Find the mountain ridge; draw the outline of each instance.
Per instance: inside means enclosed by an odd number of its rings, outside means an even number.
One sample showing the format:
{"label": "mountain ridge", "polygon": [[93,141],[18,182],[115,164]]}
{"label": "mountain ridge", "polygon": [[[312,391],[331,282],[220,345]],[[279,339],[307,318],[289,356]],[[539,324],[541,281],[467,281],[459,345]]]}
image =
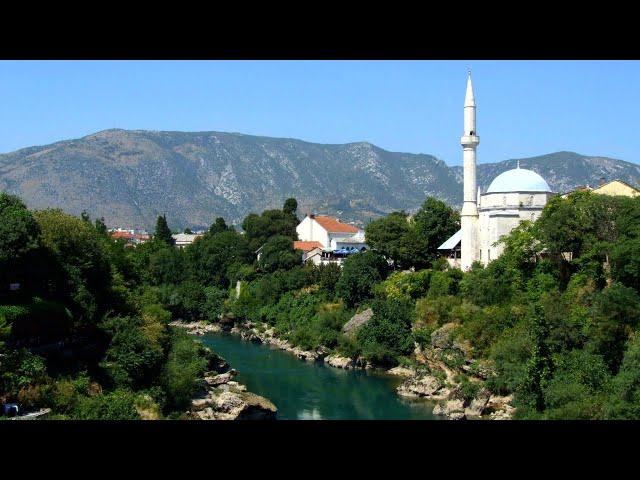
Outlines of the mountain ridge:
{"label": "mountain ridge", "polygon": [[[0,155],[0,190],[21,196],[30,208],[60,207],[76,215],[85,209],[94,217],[104,217],[109,226],[153,227],[157,214],[166,214],[172,228],[208,226],[218,215],[237,225],[250,211],[258,213],[267,208],[280,208],[285,198],[292,196],[298,198],[300,215],[314,210],[361,224],[367,220],[399,209],[416,210],[427,195],[433,195],[458,208],[462,199],[462,166],[450,166],[434,155],[421,153],[391,152],[366,141],[337,144],[321,144],[293,138],[258,136],[234,132],[203,131],[199,132],[107,129],[75,139],[62,140],[46,145],[27,147]],[[543,176],[554,190],[561,193],[581,185],[598,183],[601,178],[619,178],[634,185],[640,177],[640,166],[627,161],[562,151],[533,157],[478,164],[478,184],[484,191],[495,176],[520,162],[521,168],[530,168]]]}

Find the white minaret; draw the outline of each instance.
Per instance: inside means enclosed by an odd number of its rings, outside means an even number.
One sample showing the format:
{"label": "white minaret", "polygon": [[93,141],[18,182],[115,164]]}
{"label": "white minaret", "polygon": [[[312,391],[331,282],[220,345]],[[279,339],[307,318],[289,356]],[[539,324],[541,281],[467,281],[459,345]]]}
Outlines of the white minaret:
{"label": "white minaret", "polygon": [[461,270],[468,270],[474,261],[479,260],[478,239],[479,234],[478,227],[477,191],[476,182],[476,149],[479,144],[480,140],[476,133],[476,107],[471,77],[471,73],[469,71],[464,106],[464,132],[461,138],[461,144],[463,148],[464,194],[461,216],[462,239],[461,244]]}

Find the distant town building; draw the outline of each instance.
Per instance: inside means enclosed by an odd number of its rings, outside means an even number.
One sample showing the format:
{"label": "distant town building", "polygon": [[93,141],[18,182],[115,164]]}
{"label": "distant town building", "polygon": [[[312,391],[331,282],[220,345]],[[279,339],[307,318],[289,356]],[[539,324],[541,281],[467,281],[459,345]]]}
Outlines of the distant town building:
{"label": "distant town building", "polygon": [[192,244],[195,240],[204,234],[190,234],[180,233],[178,234],[173,234],[172,237],[175,241],[175,246],[179,248],[183,248],[188,245]]}
{"label": "distant town building", "polygon": [[593,188],[589,186],[581,186],[570,192],[564,193],[561,197],[566,198],[571,193],[575,191],[592,191],[593,193],[616,196],[620,196],[635,197],[640,195],[640,190],[637,188],[619,179],[615,179],[610,181],[602,183],[600,186]]}
{"label": "distant town building", "polygon": [[150,240],[150,235],[146,233],[139,233],[134,229],[123,229],[120,228],[110,231],[110,235],[112,239],[116,240],[121,239],[125,241],[125,245],[129,247],[144,243]]}
{"label": "distant town building", "polygon": [[303,251],[303,261],[310,261],[317,265],[324,263],[337,263],[341,265],[346,257],[352,254],[361,252],[367,249],[364,231],[356,226],[344,223],[334,218],[327,216],[310,214],[305,217],[296,228],[298,235],[299,241],[294,243],[294,248]]}
{"label": "distant town building", "polygon": [[464,131],[460,141],[463,148],[463,207],[461,213],[461,229],[441,245],[438,249],[452,265],[467,271],[476,260],[485,265],[500,256],[504,246],[496,243],[502,236],[507,234],[525,220],[536,221],[550,197],[554,195],[546,181],[534,171],[518,167],[502,173],[493,180],[486,192],[482,194],[476,183],[476,150],[480,142],[476,127],[476,106],[471,77],[469,73],[464,106]]}

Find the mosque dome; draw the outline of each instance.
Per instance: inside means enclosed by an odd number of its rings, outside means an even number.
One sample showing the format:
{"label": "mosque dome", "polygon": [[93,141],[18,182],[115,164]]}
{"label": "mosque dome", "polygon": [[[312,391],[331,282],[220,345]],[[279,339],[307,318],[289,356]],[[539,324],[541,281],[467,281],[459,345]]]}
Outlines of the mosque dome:
{"label": "mosque dome", "polygon": [[504,172],[497,176],[491,183],[486,193],[519,192],[552,192],[546,181],[538,174],[531,170],[520,168],[516,168]]}

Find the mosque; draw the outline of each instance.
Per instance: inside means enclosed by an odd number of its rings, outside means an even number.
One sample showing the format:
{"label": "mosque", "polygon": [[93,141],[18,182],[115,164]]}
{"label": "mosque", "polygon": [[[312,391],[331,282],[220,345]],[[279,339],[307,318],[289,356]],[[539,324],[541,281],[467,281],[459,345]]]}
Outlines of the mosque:
{"label": "mosque", "polygon": [[503,244],[494,245],[502,236],[507,234],[523,220],[535,221],[540,215],[549,198],[554,195],[546,181],[534,171],[518,167],[501,173],[494,179],[485,193],[481,193],[476,182],[476,151],[480,141],[476,126],[476,106],[471,76],[469,72],[467,83],[464,107],[464,132],[460,142],[463,148],[463,178],[464,188],[463,207],[461,213],[461,229],[441,245],[438,250],[446,257],[450,265],[467,271],[476,260],[485,265],[500,255],[503,249]]}

